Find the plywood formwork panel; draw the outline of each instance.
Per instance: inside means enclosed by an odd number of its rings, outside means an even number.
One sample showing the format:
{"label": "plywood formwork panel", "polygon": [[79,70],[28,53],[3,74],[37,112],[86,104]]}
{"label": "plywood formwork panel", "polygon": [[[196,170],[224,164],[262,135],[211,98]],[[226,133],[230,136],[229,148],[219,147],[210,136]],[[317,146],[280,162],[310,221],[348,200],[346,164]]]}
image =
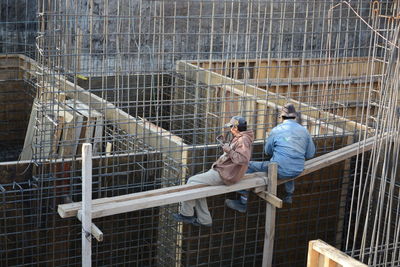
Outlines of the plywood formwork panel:
{"label": "plywood formwork panel", "polygon": [[177,72],[183,75],[188,79],[201,82],[206,84],[209,86],[217,86],[223,84],[228,84],[227,89],[246,96],[261,98],[263,98],[257,101],[265,102],[269,102],[279,107],[283,106],[285,103],[290,102],[296,106],[298,110],[302,111],[302,115],[315,120],[319,120],[326,124],[333,124],[348,131],[369,130],[366,126],[336,115],[323,111],[320,109],[295,100],[284,97],[279,95],[239,81],[199,67],[184,61],[177,61]]}
{"label": "plywood formwork panel", "polygon": [[379,61],[373,61],[369,58],[363,57],[344,57],[340,58],[302,58],[256,59],[215,60],[209,61],[188,61],[192,64],[194,64],[204,69],[208,69],[214,72],[236,79],[244,79],[245,73],[247,72],[248,79],[253,79],[296,78],[346,77],[355,77],[375,75],[381,75],[382,71],[383,63]]}
{"label": "plywood formwork panel", "polygon": [[[216,136],[227,131],[228,129],[223,127],[233,116],[240,115],[244,116],[247,120],[249,128],[254,130],[256,135],[256,140],[263,140],[271,129],[278,123],[278,117],[281,106],[276,104],[274,99],[270,98],[256,97],[248,93],[243,92],[229,85],[215,86],[207,86],[203,84],[196,85],[189,82],[190,86],[183,87],[178,85],[174,89],[177,99],[177,103],[172,110],[173,115],[176,120],[172,125],[172,131],[178,134],[178,129],[184,128],[189,138],[195,138],[195,140],[186,138],[188,142],[195,144],[210,144],[215,143]],[[314,135],[321,134],[331,134],[335,132],[342,134],[346,132],[339,126],[331,125],[324,121],[314,118],[303,113],[302,117],[303,123]],[[213,115],[211,119],[204,120],[211,113],[206,113],[206,106],[210,106],[209,110]],[[201,133],[193,134],[191,129],[198,129]],[[212,92],[211,96],[206,99],[206,92]],[[185,131],[183,131],[180,136],[185,139]],[[199,136],[203,131],[207,137]],[[195,101],[194,95],[198,95]],[[182,115],[182,119],[177,119]]]}

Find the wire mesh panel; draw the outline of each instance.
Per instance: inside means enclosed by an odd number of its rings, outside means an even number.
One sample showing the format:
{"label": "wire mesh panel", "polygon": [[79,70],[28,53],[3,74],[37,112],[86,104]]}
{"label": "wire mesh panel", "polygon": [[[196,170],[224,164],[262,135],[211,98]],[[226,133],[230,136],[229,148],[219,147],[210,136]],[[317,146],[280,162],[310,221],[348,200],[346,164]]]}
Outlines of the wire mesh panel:
{"label": "wire mesh panel", "polygon": [[387,3],[375,2],[373,6],[374,15],[372,24],[375,28],[373,42],[375,48],[372,53],[373,60],[382,62],[385,71],[381,83],[381,92],[376,100],[378,107],[374,117],[376,131],[375,136],[379,139],[371,153],[363,153],[358,156],[356,168],[360,171],[357,171],[352,184],[352,197],[349,203],[349,221],[347,225],[345,249],[352,255],[359,257],[362,261],[372,266],[395,266],[399,264],[399,242],[398,237],[399,215],[399,171],[398,167],[399,159],[399,120],[400,116],[399,109],[399,85],[398,80],[399,62],[399,27],[398,18],[399,10],[397,5],[391,5]]}
{"label": "wire mesh panel", "polygon": [[[208,170],[222,152],[215,138],[220,134],[229,135],[224,125],[233,115],[242,115],[255,134],[252,160],[267,160],[262,148],[270,132],[280,121],[279,111],[286,102],[293,103],[299,113],[298,122],[309,130],[317,147],[318,156],[346,146],[373,133],[398,130],[398,121],[394,123],[398,99],[395,93],[398,61],[396,51],[397,4],[390,1],[373,2],[303,1],[194,0],[190,1],[118,0],[61,0],[1,1],[2,52],[28,54],[32,51],[32,31],[35,35],[35,59],[16,54],[13,64],[6,63],[10,56],[0,59],[3,80],[17,80],[0,88],[1,103],[8,101],[10,88],[21,80],[30,85],[25,90],[29,100],[19,95],[14,106],[28,109],[23,120],[26,132],[5,127],[3,136],[12,136],[14,132],[25,137],[17,153],[23,162],[4,163],[3,169],[24,174],[18,181],[0,173],[0,222],[1,232],[0,265],[44,265],[73,266],[81,264],[81,223],[76,219],[61,219],[57,213],[57,205],[81,200],[81,151],[83,143],[91,143],[93,148],[93,198],[106,198],[184,184],[191,175]],[[224,199],[237,197],[232,193],[207,199],[215,223],[212,228],[196,227],[176,223],[170,215],[178,210],[178,205],[169,205],[96,219],[94,223],[105,233],[103,242],[93,241],[93,265],[100,266],[259,266],[262,261],[266,220],[265,201],[251,193],[247,214],[237,214],[224,205]],[[365,229],[376,230],[369,238],[357,236],[361,230],[360,217],[369,212],[361,208],[364,199],[360,189],[375,185],[364,177],[376,177],[366,162],[381,162],[377,155],[385,152],[382,145],[369,161],[366,154],[356,159],[348,159],[298,179],[293,204],[285,206],[277,212],[273,266],[305,266],[308,240],[318,238],[377,264],[379,256],[365,256],[369,247],[382,248],[378,232],[387,234],[386,243],[395,254],[383,250],[382,255],[397,255],[397,240],[392,234],[398,222],[397,217],[393,226],[371,227],[370,221],[381,222],[380,212],[366,220]],[[380,201],[394,205],[393,188],[396,183],[394,171],[388,187],[392,192]],[[381,164],[382,174],[394,166]],[[398,149],[394,138],[391,147],[394,156]],[[2,114],[10,114],[10,107],[6,106]],[[370,200],[382,197],[371,193]],[[5,124],[15,119],[5,116]],[[283,188],[279,188],[278,196],[283,197]],[[372,207],[382,210],[382,203]]]}
{"label": "wire mesh panel", "polygon": [[21,0],[0,0],[0,53],[7,54],[16,54],[14,53],[26,54],[34,57],[35,49],[35,39],[37,32],[37,1]]}

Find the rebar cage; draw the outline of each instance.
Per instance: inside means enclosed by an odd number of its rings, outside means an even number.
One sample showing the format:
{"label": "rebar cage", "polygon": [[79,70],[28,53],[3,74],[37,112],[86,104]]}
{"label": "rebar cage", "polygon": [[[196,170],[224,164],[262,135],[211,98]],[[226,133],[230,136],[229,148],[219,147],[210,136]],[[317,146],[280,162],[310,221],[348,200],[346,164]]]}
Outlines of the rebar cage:
{"label": "rebar cage", "polygon": [[[1,0],[0,69],[1,132],[0,195],[0,266],[72,266],[81,264],[81,223],[75,218],[61,219],[57,213],[57,205],[81,200],[81,150],[83,142],[93,144],[93,198],[109,197],[183,184],[191,175],[208,170],[221,153],[215,137],[227,133],[223,126],[234,115],[244,115],[255,135],[252,160],[267,160],[262,149],[268,134],[279,122],[279,110],[287,102],[294,103],[299,113],[299,121],[312,135],[317,148],[317,157],[368,137],[390,134],[390,138],[375,145],[374,149],[298,179],[293,203],[277,211],[273,266],[305,266],[308,240],[320,238],[371,265],[398,264],[398,188],[399,114],[398,3],[394,1],[329,1],[189,0],[175,1],[141,0],[21,0],[15,1]],[[261,266],[265,226],[265,201],[251,194],[247,214],[236,213],[224,206],[224,199],[237,197],[234,193],[208,198],[208,202],[214,222],[212,228],[197,228],[173,222],[171,214],[179,209],[175,204],[97,219],[93,222],[105,233],[103,242],[93,241],[92,264],[101,266]],[[283,196],[283,188],[278,188],[278,196]]]}

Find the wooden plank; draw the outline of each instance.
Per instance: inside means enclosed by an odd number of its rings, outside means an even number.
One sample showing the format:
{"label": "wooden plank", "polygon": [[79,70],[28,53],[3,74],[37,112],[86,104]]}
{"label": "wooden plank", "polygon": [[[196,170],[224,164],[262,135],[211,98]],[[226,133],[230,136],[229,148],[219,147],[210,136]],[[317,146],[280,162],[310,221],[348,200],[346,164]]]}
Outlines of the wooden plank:
{"label": "wooden plank", "polygon": [[[93,207],[100,206],[104,204],[117,204],[123,202],[139,200],[154,197],[160,197],[164,195],[178,193],[185,191],[191,191],[202,188],[209,187],[208,185],[194,185],[186,184],[182,185],[169,187],[148,191],[130,194],[107,198],[102,198],[93,200]],[[70,203],[58,205],[58,212],[61,217],[64,218],[76,216],[79,209],[81,209],[81,202],[74,202]],[[266,176],[262,173],[252,173],[254,174],[248,174],[242,181],[246,182],[244,185],[255,183],[253,187],[257,187],[265,185]],[[194,196],[193,200],[201,197]],[[263,179],[263,183],[259,184],[261,178],[262,181]],[[177,201],[176,203],[182,201]]]}
{"label": "wooden plank", "polygon": [[308,253],[307,262],[307,267],[314,267],[318,266],[319,257],[319,253],[313,249],[313,245],[315,241],[309,241]]}
{"label": "wooden plank", "polygon": [[323,266],[326,267],[336,267],[336,265],[337,265],[335,261],[334,261],[328,257],[325,257],[324,259]]}
{"label": "wooden plank", "polygon": [[54,135],[52,140],[51,151],[51,155],[55,157],[58,157],[55,155],[58,155],[59,151],[59,144],[61,141],[62,134],[64,126],[65,126],[64,121],[64,117],[60,116],[57,116],[57,124],[55,127]]}
{"label": "wooden plank", "polygon": [[[321,133],[319,132],[323,129],[337,133],[342,132],[344,135],[346,131],[337,126],[325,122],[319,119],[314,118],[308,115],[302,113],[301,117],[303,121],[312,122],[313,124],[305,125],[309,127],[308,129],[311,133],[316,135]],[[238,90],[231,86],[221,86],[225,89],[226,95],[233,94],[237,96],[248,97],[250,98],[254,96],[245,93],[239,90]],[[277,104],[271,101],[261,99],[257,99],[256,102],[258,104],[263,104],[269,108],[277,110],[281,110],[283,106]],[[270,123],[272,123],[275,114],[269,113],[270,119]],[[317,131],[310,130],[310,126],[314,126],[319,127]],[[236,114],[239,109],[238,106],[234,108]],[[236,104],[240,101],[234,101]],[[327,133],[329,132],[325,132],[325,134]]]}
{"label": "wooden plank", "polygon": [[[316,252],[317,254],[321,254],[338,264],[343,265],[341,266],[356,267],[367,267],[367,265],[353,258],[339,250],[321,240],[313,240],[309,242],[309,256],[310,256],[310,248]],[[309,267],[313,267],[318,266],[315,262],[315,256],[311,255],[312,259],[309,258],[307,266]],[[312,255],[314,252],[311,253]]]}
{"label": "wooden plank", "polygon": [[[275,230],[276,210],[275,206],[267,202],[266,208],[265,223],[265,232],[264,243],[263,256],[262,267],[271,267],[272,265],[273,254]],[[272,195],[277,195],[277,175],[278,165],[275,163],[270,163],[268,166],[268,192]]]}
{"label": "wooden plank", "polygon": [[226,186],[227,185],[211,186],[196,189],[181,191],[181,192],[166,194],[159,196],[155,196],[146,198],[127,201],[116,203],[108,203],[95,206],[92,210],[92,218],[98,218],[123,213],[144,209],[149,208],[162,206],[181,202],[185,201],[218,195],[234,192],[241,190],[248,189],[264,185],[266,180],[262,177],[258,177],[253,179],[246,179],[232,185]]}
{"label": "wooden plank", "polygon": [[83,120],[83,116],[78,112],[74,110],[68,106],[61,103],[57,104],[59,105],[54,105],[54,110],[60,115],[64,115],[65,122],[61,139],[59,151],[59,157],[75,157],[78,153],[77,148],[78,150],[79,138],[82,130]]}
{"label": "wooden plank", "polygon": [[264,192],[260,192],[256,193],[258,196],[265,200],[269,203],[273,205],[274,207],[278,208],[282,208],[283,205],[282,200],[277,197],[269,192],[263,191]]}
{"label": "wooden plank", "polygon": [[82,129],[80,141],[91,143],[93,144],[93,155],[98,155],[100,151],[103,133],[104,122],[103,115],[99,112],[78,100],[74,99],[66,100],[66,104],[73,109],[77,111],[84,116],[83,128]]}
{"label": "wooden plank", "polygon": [[324,111],[293,99],[289,99],[280,95],[242,82],[205,69],[184,61],[178,61],[176,65],[176,71],[186,77],[187,79],[196,80],[211,86],[222,85],[231,85],[229,86],[224,86],[228,89],[233,88],[246,93],[250,95],[258,97],[261,96],[268,99],[268,101],[276,104],[282,106],[289,102],[295,105],[297,109],[302,111],[303,114],[314,118],[328,121],[342,122],[344,126],[343,128],[349,131],[360,130],[368,130],[370,129],[366,126],[347,119]]}
{"label": "wooden plank", "polygon": [[82,103],[79,101],[73,99],[65,100],[65,104],[72,109],[80,113],[83,117],[82,129],[80,137],[80,140],[84,143],[92,143],[92,140],[96,121],[96,117],[89,113],[90,107]]}
{"label": "wooden plank", "polygon": [[91,214],[92,206],[92,144],[84,143],[82,150],[82,213],[82,266],[89,267],[91,266],[91,262],[92,251],[91,247],[92,241],[91,233],[92,223],[92,212]]}
{"label": "wooden plank", "polygon": [[[65,77],[56,75],[55,78],[57,81],[57,89],[61,92],[65,92],[66,96],[80,101],[88,105],[93,109],[100,111],[104,116],[105,120],[113,121],[116,125],[129,134],[132,134],[144,139],[145,142],[161,152],[170,152],[170,156],[179,161],[182,161],[185,165],[186,158],[182,158],[182,151],[185,151],[189,146],[183,142],[183,139],[162,128],[155,125],[144,119],[138,119],[130,115],[126,112],[118,108],[104,99],[91,93],[79,86],[67,80]],[[34,75],[38,76],[38,72],[43,71],[37,62],[27,56],[18,54],[17,56],[21,59],[20,66],[24,71],[32,71]]]}
{"label": "wooden plank", "polygon": [[[93,200],[93,206],[94,206],[106,203],[116,203],[126,201],[133,200],[165,194],[172,193],[204,187],[208,185],[189,185],[185,184],[187,185],[182,185],[169,187],[148,191],[130,194],[113,197],[106,198],[102,198]],[[76,202],[72,203],[64,204],[58,206],[58,212],[61,217],[64,218],[76,216],[79,209],[81,209],[81,202]]]}
{"label": "wooden plank", "polygon": [[[321,169],[346,159],[355,155],[360,146],[359,152],[371,149],[375,139],[372,137],[365,140],[367,142],[361,141],[335,151],[310,160],[306,162],[304,171],[299,177]],[[205,185],[183,185],[181,186],[177,186],[165,188],[144,192],[108,198],[97,199],[93,201],[93,205],[95,205],[112,202],[121,202],[165,194],[173,193],[207,186]],[[76,215],[81,205],[79,201],[74,203],[64,204],[58,206],[58,212],[62,218],[71,217]],[[254,174],[246,174],[244,179],[251,179],[260,174],[256,173]],[[278,185],[285,183],[290,180],[279,180]],[[193,147],[195,150],[197,147]],[[295,178],[291,180],[297,179]]]}
{"label": "wooden plank", "polygon": [[36,106],[38,99],[37,101],[36,97],[33,103],[30,117],[26,133],[24,142],[23,149],[20,155],[20,160],[26,160],[30,161],[32,159],[33,153],[33,146],[32,148],[34,133],[34,125],[35,127],[37,113]]}
{"label": "wooden plank", "polygon": [[294,180],[298,178],[313,172],[334,164],[340,162],[358,154],[368,151],[372,149],[376,141],[385,139],[389,137],[389,135],[385,135],[382,139],[378,139],[374,136],[353,144],[334,151],[323,155],[319,157],[306,161],[305,165],[304,170],[300,175],[295,178],[291,179],[287,179],[278,181],[278,185],[283,184],[289,181]]}
{"label": "wooden plank", "polygon": [[329,82],[329,83],[333,82],[337,84],[358,84],[362,83],[363,84],[373,82],[378,82],[383,78],[380,76],[375,76],[371,77],[369,74],[364,76],[348,76],[326,77],[302,77],[296,78],[298,77],[279,78],[259,79],[245,79],[241,80],[241,81],[260,86],[283,86],[302,85],[319,84],[323,85]]}

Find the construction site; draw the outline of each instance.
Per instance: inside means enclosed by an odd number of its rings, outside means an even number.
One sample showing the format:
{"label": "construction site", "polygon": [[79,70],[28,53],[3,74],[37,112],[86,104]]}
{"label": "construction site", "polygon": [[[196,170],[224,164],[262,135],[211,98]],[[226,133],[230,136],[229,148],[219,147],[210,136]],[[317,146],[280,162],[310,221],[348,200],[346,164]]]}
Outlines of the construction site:
{"label": "construction site", "polygon": [[[310,0],[0,0],[0,266],[289,266],[400,266],[400,67],[400,2],[396,0],[356,0],[352,1]],[[235,185],[195,187],[186,184],[187,179],[195,174],[207,171],[223,152],[216,137],[229,131],[223,126],[235,115],[243,116],[255,135],[251,160],[264,161],[268,159],[263,149],[270,132],[279,122],[280,109],[287,103],[293,103],[298,113],[298,122],[308,130],[316,146],[316,156],[305,163],[304,172],[296,178],[292,204],[283,203],[284,183],[271,168],[268,173],[249,175]],[[206,197],[213,220],[212,227],[195,226],[174,221],[171,214],[178,212],[181,202]],[[225,205],[225,200],[237,198],[236,190],[251,190],[247,213],[236,212]]]}

